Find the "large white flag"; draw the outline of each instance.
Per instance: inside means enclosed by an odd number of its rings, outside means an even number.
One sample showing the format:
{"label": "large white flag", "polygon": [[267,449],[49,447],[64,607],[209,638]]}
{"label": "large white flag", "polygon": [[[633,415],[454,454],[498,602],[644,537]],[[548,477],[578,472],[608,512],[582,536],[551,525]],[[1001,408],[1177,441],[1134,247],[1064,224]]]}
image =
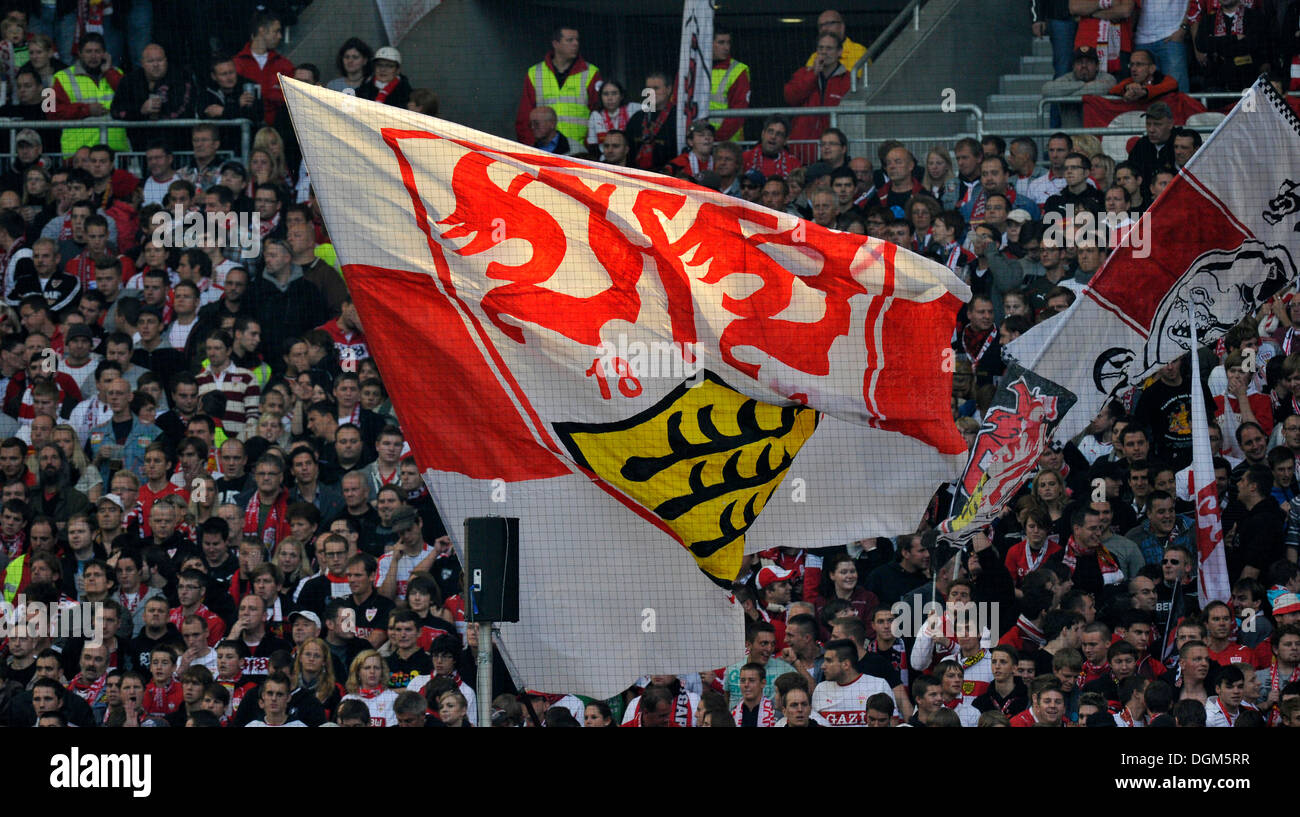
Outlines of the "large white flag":
{"label": "large white flag", "polygon": [[951,420],[948,342],[956,311],[969,291],[949,270],[886,243],[834,231],[668,177],[555,156],[443,121],[285,79],[286,97],[328,228],[401,425],[458,549],[467,516],[520,517],[521,623],[503,626],[502,643],[528,687],[608,697],[646,673],[683,673],[719,668],[743,657],[742,614],[728,597],[744,553],[778,545],[816,547],[914,530],[935,487],[957,474],[966,447]]}

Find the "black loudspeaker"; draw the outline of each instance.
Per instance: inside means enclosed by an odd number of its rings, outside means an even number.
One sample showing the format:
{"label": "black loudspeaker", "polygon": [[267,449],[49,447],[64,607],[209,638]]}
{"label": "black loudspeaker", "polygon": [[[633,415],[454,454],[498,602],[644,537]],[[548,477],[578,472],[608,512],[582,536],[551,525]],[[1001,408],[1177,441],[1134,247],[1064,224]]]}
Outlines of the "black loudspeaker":
{"label": "black loudspeaker", "polygon": [[464,520],[467,564],[465,574],[468,594],[466,614],[468,622],[519,622],[519,564],[518,541],[519,518],[475,517]]}

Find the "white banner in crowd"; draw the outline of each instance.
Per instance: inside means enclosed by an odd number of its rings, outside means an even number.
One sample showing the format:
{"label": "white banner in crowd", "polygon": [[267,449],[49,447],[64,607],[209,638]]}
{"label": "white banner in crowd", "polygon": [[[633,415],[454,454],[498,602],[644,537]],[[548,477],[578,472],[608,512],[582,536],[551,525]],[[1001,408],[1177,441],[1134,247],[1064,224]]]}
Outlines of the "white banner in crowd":
{"label": "white banner in crowd", "polygon": [[685,151],[689,125],[708,111],[711,86],[713,27],[713,9],[711,0],[684,0],[682,31],[677,78],[677,134],[679,151]]}
{"label": "white banner in crowd", "polygon": [[956,475],[967,449],[950,416],[951,368],[943,365],[956,312],[970,292],[948,269],[882,241],[833,231],[669,177],[548,154],[451,123],[285,80],[286,97],[334,244],[403,429],[455,544],[461,548],[464,518],[491,515],[520,518],[521,623],[503,625],[501,642],[529,688],[609,697],[647,673],[688,673],[723,667],[743,657],[743,615],[728,594],[745,552],[781,545],[820,547],[913,530],[938,485]]}

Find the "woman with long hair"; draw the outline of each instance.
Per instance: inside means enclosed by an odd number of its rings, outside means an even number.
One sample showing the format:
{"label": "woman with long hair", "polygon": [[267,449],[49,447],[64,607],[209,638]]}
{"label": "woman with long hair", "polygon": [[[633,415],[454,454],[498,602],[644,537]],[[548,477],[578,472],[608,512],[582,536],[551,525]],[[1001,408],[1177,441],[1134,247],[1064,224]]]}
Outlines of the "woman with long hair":
{"label": "woman with long hair", "polygon": [[187,509],[186,518],[191,526],[195,528],[214,516],[216,512],[218,493],[215,480],[208,473],[196,478],[199,484],[196,488],[192,482],[188,487],[191,491],[191,498]]}
{"label": "woman with long hair", "polygon": [[1033,480],[1031,492],[1037,504],[1049,514],[1051,524],[1054,529],[1064,516],[1068,500],[1065,484],[1059,472],[1048,469],[1041,469]]}
{"label": "woman with long hair", "polygon": [[331,720],[344,694],[344,688],[336,681],[330,650],[327,643],[321,638],[311,638],[299,645],[291,673],[294,696],[300,691],[313,695],[324,709],[327,719]]}
{"label": "woman with long hair", "polygon": [[825,558],[822,569],[820,583],[814,587],[809,599],[807,592],[805,600],[812,602],[815,606],[819,615],[828,602],[838,599],[851,607],[855,615],[869,625],[869,615],[879,604],[878,597],[860,584],[860,577],[855,562],[846,552],[839,552]]}
{"label": "woman with long hair", "polygon": [[[947,148],[941,145],[934,145],[927,154],[922,184],[926,190],[946,207],[954,207],[959,184],[953,171],[953,160]],[[947,203],[946,196],[952,197],[952,203]]]}
{"label": "woman with long hair", "polygon": [[288,160],[283,139],[275,128],[267,126],[260,129],[256,132],[252,145],[252,149],[265,151],[270,158],[272,163],[270,174],[271,180],[292,189],[294,185],[294,178],[288,167]]}
{"label": "woman with long hair", "polygon": [[27,64],[32,66],[40,76],[43,88],[53,88],[53,76],[69,66],[55,57],[55,46],[53,40],[45,34],[35,34],[28,43],[29,60]]}
{"label": "woman with long hair", "polygon": [[342,92],[349,88],[355,91],[365,79],[374,50],[364,41],[356,37],[351,37],[345,41],[339,49],[336,56],[336,67],[340,76],[327,83],[326,87],[332,90]]}
{"label": "woman with long hair", "polygon": [[72,478],[75,482],[74,489],[84,494],[92,503],[97,502],[103,492],[103,481],[99,469],[90,467],[88,459],[78,441],[76,430],[70,425],[65,423],[55,426],[50,440],[64,452],[72,470]]}
{"label": "woman with long hair", "polygon": [[370,712],[372,726],[386,727],[396,725],[396,716],[393,706],[398,695],[397,691],[388,689],[386,685],[390,675],[387,663],[377,650],[369,649],[356,654],[351,664],[345,687],[347,694],[341,700],[358,700],[366,704]]}
{"label": "woman with long hair", "polygon": [[602,85],[599,94],[602,108],[590,114],[587,131],[587,148],[589,153],[598,156],[602,155],[603,150],[602,145],[606,133],[614,130],[625,131],[630,120],[640,109],[640,104],[628,102],[624,86],[616,80],[606,79]]}

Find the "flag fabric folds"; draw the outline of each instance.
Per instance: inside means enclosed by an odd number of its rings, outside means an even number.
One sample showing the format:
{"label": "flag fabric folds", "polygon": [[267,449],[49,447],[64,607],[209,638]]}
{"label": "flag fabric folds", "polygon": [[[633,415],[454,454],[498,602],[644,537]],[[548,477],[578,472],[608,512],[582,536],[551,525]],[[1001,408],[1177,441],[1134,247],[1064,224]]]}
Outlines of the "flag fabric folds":
{"label": "flag fabric folds", "polygon": [[1068,310],[1032,328],[1003,350],[1014,360],[987,414],[955,496],[953,516],[942,525],[953,538],[965,539],[996,519],[1033,471],[1049,438],[1068,440],[1082,431],[1108,400],[1121,395],[1192,348],[1192,318],[1199,343],[1210,344],[1280,290],[1295,284],[1300,231],[1300,122],[1284,100],[1263,79],[1250,90],[1141,218],[1150,224],[1138,224],[1111,255]]}
{"label": "flag fabric folds", "polygon": [[685,151],[689,125],[707,114],[711,96],[712,56],[714,12],[711,0],[685,0],[683,7],[683,16],[679,57],[676,119],[677,127],[678,151]]}
{"label": "flag fabric folds", "polygon": [[[1191,421],[1193,440],[1193,459],[1190,484],[1190,493],[1195,504],[1197,537],[1198,583],[1199,604],[1202,609],[1211,601],[1228,602],[1231,594],[1223,537],[1221,513],[1213,464],[1213,456],[1204,401],[1195,399],[1191,401]],[[1201,386],[1200,356],[1194,353],[1191,357],[1191,395],[1199,394]],[[1197,321],[1188,321],[1191,348],[1198,348]]]}
{"label": "flag fabric folds", "polygon": [[600,696],[614,695],[645,673],[688,673],[724,666],[743,657],[743,616],[727,592],[745,553],[775,546],[820,547],[914,530],[934,489],[958,473],[967,448],[951,420],[950,332],[967,288],[947,269],[886,243],[834,231],[665,176],[555,156],[460,126],[285,79],[286,98],[329,232],[399,420],[455,545],[463,552],[463,519],[486,514],[520,518],[521,623],[503,625],[500,642],[527,687]]}

